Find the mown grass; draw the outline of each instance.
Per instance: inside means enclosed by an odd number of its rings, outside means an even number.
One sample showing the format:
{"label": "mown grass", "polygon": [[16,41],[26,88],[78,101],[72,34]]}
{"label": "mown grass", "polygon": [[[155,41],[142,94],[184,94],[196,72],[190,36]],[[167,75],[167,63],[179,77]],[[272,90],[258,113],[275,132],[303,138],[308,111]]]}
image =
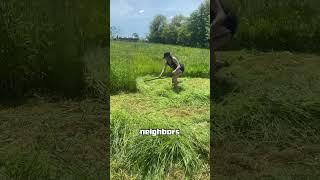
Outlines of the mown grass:
{"label": "mown grass", "polygon": [[107,116],[106,111],[103,104],[96,103],[96,100],[90,99],[77,102],[71,101],[50,102],[50,99],[33,99],[18,107],[9,107],[0,106],[0,117],[1,121],[0,126],[1,131],[0,140],[1,145],[0,150],[0,179],[99,179],[103,179],[109,174],[106,170],[107,165],[106,152],[106,145],[105,141],[106,133],[102,119]]}
{"label": "mown grass", "polygon": [[[92,2],[81,2],[71,1],[67,3],[60,1],[18,1],[14,0],[0,2],[0,50],[0,175],[0,179],[104,179],[109,175],[107,171],[107,150],[105,120],[107,116],[106,101],[107,94],[106,85],[100,82],[105,81],[107,74],[96,80],[95,72],[103,68],[108,68],[106,62],[103,67],[97,66],[84,72],[90,62],[96,62],[108,61],[106,48],[108,39],[107,20],[106,16],[109,10],[106,1]],[[100,53],[93,52],[94,58],[82,57],[91,49],[99,49]]]}
{"label": "mown grass", "polygon": [[[112,95],[110,104],[111,108],[111,178],[116,179],[208,179],[209,177],[209,100],[209,50],[159,44],[135,43],[111,41],[111,67],[110,82]],[[163,53],[168,51],[172,52],[186,67],[183,75],[182,82],[178,88],[173,88],[171,82],[171,78],[156,79],[152,81],[147,81],[160,74],[163,64]],[[143,136],[139,135],[139,129],[180,129],[182,134],[179,136]],[[170,75],[169,69],[166,75]]]}
{"label": "mown grass", "polygon": [[87,87],[84,97],[75,99],[66,99],[57,95],[49,96],[44,96],[36,91],[30,93],[30,97],[25,99],[22,103],[12,105],[4,104],[0,104],[0,170],[0,179],[101,179],[105,179],[109,174],[107,170],[107,145],[106,138],[107,134],[105,124],[105,120],[108,115],[107,96],[108,96],[106,68],[107,56],[105,47],[104,48],[93,49],[84,56],[82,60],[86,63],[86,69],[85,79]]}
{"label": "mown grass", "polygon": [[209,71],[209,50],[205,49],[191,48],[178,46],[157,44],[141,43],[131,43],[127,42],[111,41],[111,62],[110,81],[111,93],[116,93],[120,91],[137,91],[136,82],[136,78],[140,76],[149,75],[159,75],[161,71],[163,64],[163,53],[168,51],[173,53],[181,62],[181,63],[185,64],[186,70],[184,76],[193,77],[209,77],[208,73]]}
{"label": "mown grass", "polygon": [[[203,78],[182,78],[182,82],[179,89],[173,89],[171,85],[171,79],[168,78],[145,82],[143,81],[152,77],[151,76],[137,78],[138,93],[121,93],[117,95],[111,96],[111,138],[112,142],[111,151],[111,177],[115,179],[208,179],[209,175],[209,168],[208,164],[209,154],[209,79]],[[180,129],[182,135],[178,136],[143,136],[139,135],[139,129],[150,129],[154,129],[158,128],[163,129]]]}
{"label": "mown grass", "polygon": [[215,158],[214,171],[216,178],[235,178],[241,177],[245,179],[249,177],[258,178],[292,179],[300,177],[312,179],[319,176],[319,171],[313,168],[320,166],[320,162],[318,158],[320,154],[320,127],[319,123],[320,115],[320,72],[318,68],[320,64],[320,56],[308,54],[298,54],[287,52],[273,52],[265,53],[254,51],[229,51],[220,53],[220,58],[230,62],[231,66],[222,70],[216,75],[214,95],[215,101],[211,103],[212,119],[211,129],[214,135]]}

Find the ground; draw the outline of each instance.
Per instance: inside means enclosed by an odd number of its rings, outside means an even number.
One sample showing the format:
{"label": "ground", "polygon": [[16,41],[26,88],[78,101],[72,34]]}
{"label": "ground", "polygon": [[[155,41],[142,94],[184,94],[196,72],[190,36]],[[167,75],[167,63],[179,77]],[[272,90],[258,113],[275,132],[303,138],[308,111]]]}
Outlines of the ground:
{"label": "ground", "polygon": [[106,151],[107,142],[105,141],[106,133],[105,123],[100,120],[107,116],[106,106],[98,102],[94,99],[87,99],[80,101],[67,101],[51,102],[50,99],[30,99],[25,104],[14,107],[9,107],[1,106],[0,111],[0,127],[1,131],[0,138],[0,179],[64,179],[68,178],[79,179],[103,179],[108,174],[106,170],[107,166]]}
{"label": "ground", "polygon": [[[125,179],[139,179],[138,175],[147,174],[169,175],[172,179],[184,177],[186,172],[195,172],[194,179],[207,179],[209,170],[207,159],[209,154],[209,108],[212,113],[211,126],[213,145],[215,155],[212,175],[219,179],[315,179],[319,178],[320,160],[320,102],[320,65],[319,56],[314,54],[301,54],[286,52],[262,52],[245,50],[221,52],[218,54],[220,59],[229,61],[230,66],[222,69],[215,77],[214,100],[209,107],[209,79],[203,78],[189,77],[194,74],[206,74],[200,66],[187,76],[182,77],[181,89],[172,90],[170,78],[144,82],[144,80],[153,77],[144,75],[139,77],[136,82],[138,91],[114,94],[111,97],[111,110],[112,148],[111,172],[114,177]],[[107,158],[105,149],[108,145],[104,119],[107,115],[107,105],[96,99],[70,100],[53,101],[49,98],[33,98],[18,106],[0,106],[0,179],[23,179],[74,178],[100,179],[106,176]],[[141,137],[137,135],[137,130],[141,127],[179,127],[186,136],[165,138],[157,137]],[[88,58],[97,79],[104,81],[106,72],[103,59],[93,55]],[[160,165],[170,162],[176,165],[171,171]],[[203,51],[193,50],[199,54],[204,54]],[[138,164],[141,168],[131,166],[134,163]],[[209,58],[205,57],[193,61],[204,60]],[[149,167],[153,171],[147,173]],[[185,52],[193,53],[191,49]],[[147,44],[140,47],[147,48]],[[150,162],[147,166],[143,162]],[[153,50],[150,54],[155,54]],[[203,67],[207,66],[204,62]]]}
{"label": "ground", "polygon": [[[208,179],[209,175],[208,163],[209,141],[209,79],[203,78],[180,78],[181,82],[177,88],[172,87],[171,81],[170,77],[148,81],[154,77],[148,76],[137,78],[137,83],[138,91],[135,93],[122,93],[117,95],[111,96],[111,121],[113,134],[118,133],[117,124],[121,122],[126,124],[125,128],[128,128],[128,132],[122,134],[123,141],[129,141],[139,142],[139,146],[133,146],[140,152],[134,152],[139,154],[139,159],[135,159],[134,155],[129,155],[132,150],[129,142],[125,142],[119,146],[115,146],[112,157],[112,169],[113,177],[124,177],[131,172],[121,173],[120,168],[123,171],[131,169],[127,166],[135,166],[132,164],[141,163],[143,165],[134,170],[131,176],[141,178],[145,171],[153,170],[152,177],[161,177],[162,172],[166,178],[174,178],[183,179],[187,173],[193,172],[196,179]],[[148,128],[180,129],[181,137],[143,137],[139,136],[139,129],[150,129]],[[152,163],[153,169],[140,162],[147,159]],[[176,170],[161,168],[164,166],[171,167],[170,163],[178,167]],[[117,169],[116,170],[115,165],[124,162],[129,163]],[[113,142],[120,140],[114,134]],[[148,150],[153,151],[159,151],[159,153],[150,154]],[[163,162],[158,163],[157,159],[162,157]],[[121,151],[126,154],[121,156]],[[195,168],[195,171],[190,168]],[[172,158],[166,159],[171,156]]]}
{"label": "ground", "polygon": [[215,79],[214,100],[211,104],[212,118],[211,130],[213,139],[212,148],[214,148],[213,176],[217,179],[318,179],[320,175],[320,121],[320,70],[320,56],[313,54],[303,54],[287,52],[263,52],[242,50],[244,51],[232,51],[218,52],[220,60],[229,62],[230,66],[217,73]]}

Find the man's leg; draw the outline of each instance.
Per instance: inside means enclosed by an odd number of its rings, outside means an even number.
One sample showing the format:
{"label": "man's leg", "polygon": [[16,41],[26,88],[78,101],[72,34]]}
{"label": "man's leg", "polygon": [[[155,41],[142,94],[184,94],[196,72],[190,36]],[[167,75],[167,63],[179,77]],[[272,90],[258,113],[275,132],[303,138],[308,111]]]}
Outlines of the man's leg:
{"label": "man's leg", "polygon": [[231,31],[225,27],[223,26],[219,26],[221,27],[216,27],[213,31],[213,44],[212,42],[213,48],[214,50],[218,50],[230,41],[232,37]]}
{"label": "man's leg", "polygon": [[[211,73],[220,69],[222,63],[217,60],[216,53],[215,55],[217,49],[218,50],[231,40],[232,36],[232,32],[227,28],[223,26],[223,24],[226,19],[227,18],[223,8],[222,7],[220,0],[213,0],[213,1],[210,5],[210,13],[211,15],[215,14],[215,17],[211,16],[210,17],[215,19],[211,19],[210,32],[210,45],[211,53],[215,56],[211,56],[211,60],[210,69]],[[213,78],[212,73],[211,75]]]}
{"label": "man's leg", "polygon": [[172,80],[172,84],[174,85],[176,81],[175,73],[174,75],[173,73]]}
{"label": "man's leg", "polygon": [[[213,52],[214,51],[218,50],[225,45],[232,39],[232,35],[230,30],[222,26],[219,27],[218,27],[214,30],[213,31],[213,39],[211,45],[211,47],[213,48]],[[215,55],[213,65],[214,66],[213,70],[216,71],[217,71],[223,67],[227,64],[222,62],[218,60],[217,59],[216,53]]]}
{"label": "man's leg", "polygon": [[182,73],[182,72],[180,69],[176,71],[177,72],[173,74],[172,81],[173,85],[177,86],[176,85],[180,82],[178,82],[178,78]]}

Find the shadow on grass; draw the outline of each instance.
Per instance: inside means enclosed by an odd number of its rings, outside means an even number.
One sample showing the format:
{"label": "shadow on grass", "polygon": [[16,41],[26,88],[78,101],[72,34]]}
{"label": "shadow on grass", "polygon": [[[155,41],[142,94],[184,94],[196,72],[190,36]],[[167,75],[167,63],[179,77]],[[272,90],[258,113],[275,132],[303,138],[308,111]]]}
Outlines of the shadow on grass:
{"label": "shadow on grass", "polygon": [[210,78],[210,74],[207,72],[184,72],[182,77],[198,78]]}
{"label": "shadow on grass", "polygon": [[183,91],[184,91],[184,87],[183,89],[182,87],[177,85],[178,86],[173,86],[172,88],[174,92],[178,94]]}
{"label": "shadow on grass", "polygon": [[28,92],[20,96],[11,96],[0,98],[0,106],[2,109],[15,108],[26,104],[30,101],[34,100],[35,99],[41,99],[45,100],[50,103],[58,103],[62,101],[71,100],[77,102],[79,102],[87,98],[94,98],[98,97],[97,95],[92,92],[85,92],[81,95],[79,95],[72,97],[65,96],[61,94],[55,93],[57,92],[44,91],[38,90],[40,91],[34,91],[34,93],[30,92]]}
{"label": "shadow on grass", "polygon": [[7,98],[3,98],[0,100],[0,104],[1,108],[12,108],[17,107],[21,105],[25,104],[25,103],[27,100],[27,98],[10,98],[12,99]]}
{"label": "shadow on grass", "polygon": [[222,102],[223,101],[225,96],[232,92],[236,92],[239,91],[237,84],[233,79],[225,77],[216,76],[213,81],[214,85],[214,88],[210,90],[213,95],[213,98],[216,103]]}

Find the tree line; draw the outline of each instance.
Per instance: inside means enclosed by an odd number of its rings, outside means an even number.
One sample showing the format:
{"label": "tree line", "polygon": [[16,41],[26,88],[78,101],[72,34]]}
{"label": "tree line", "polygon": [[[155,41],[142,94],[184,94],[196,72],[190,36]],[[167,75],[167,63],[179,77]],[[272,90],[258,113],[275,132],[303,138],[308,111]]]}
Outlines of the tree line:
{"label": "tree line", "polygon": [[[307,52],[318,52],[320,48],[320,1],[316,0],[280,0],[282,1],[274,0],[221,0],[224,8],[236,15],[239,23],[234,39],[224,49],[254,49],[266,51],[273,50],[283,50]],[[170,44],[198,47],[208,47],[209,35],[209,16],[210,14],[209,1],[204,1],[188,18],[180,15],[176,16],[170,21],[164,16],[160,15],[156,16],[151,23],[148,38],[150,42]]]}
{"label": "tree line", "polygon": [[157,43],[172,44],[197,47],[205,48],[209,48],[209,41],[210,5],[210,0],[205,0],[195,11],[194,10],[188,18],[182,15],[178,15],[173,17],[169,23],[169,21],[166,16],[160,15],[155,16],[153,20],[150,25],[150,28],[148,38],[149,42]]}

